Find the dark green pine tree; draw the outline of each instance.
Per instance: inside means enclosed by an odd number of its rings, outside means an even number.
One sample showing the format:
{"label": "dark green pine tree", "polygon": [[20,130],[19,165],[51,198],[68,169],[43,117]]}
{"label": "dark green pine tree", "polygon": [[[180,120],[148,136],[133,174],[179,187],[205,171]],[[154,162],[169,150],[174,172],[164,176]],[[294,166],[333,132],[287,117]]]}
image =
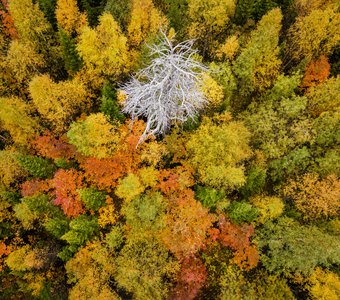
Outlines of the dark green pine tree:
{"label": "dark green pine tree", "polygon": [[78,5],[82,11],[84,11],[87,13],[88,19],[90,26],[96,26],[98,23],[98,18],[102,13],[105,7],[106,1],[104,0],[78,0]]}
{"label": "dark green pine tree", "polygon": [[65,65],[65,68],[67,71],[71,76],[77,72],[82,66],[82,61],[76,49],[76,45],[74,41],[65,31],[60,28],[59,30],[59,34],[60,42],[62,46],[63,50],[63,57]]}
{"label": "dark green pine tree", "polygon": [[255,4],[253,8],[252,14],[252,18],[253,18],[256,20],[260,20],[267,12],[275,7],[277,7],[279,6],[277,2],[279,1],[271,0],[255,0]]}
{"label": "dark green pine tree", "polygon": [[235,17],[235,22],[239,25],[243,25],[249,18],[253,19],[257,21],[261,19],[267,12],[276,7],[281,7],[279,8],[287,9],[292,1],[290,0],[239,0],[237,3]]}
{"label": "dark green pine tree", "polygon": [[30,175],[34,178],[38,178],[42,179],[51,178],[56,170],[56,166],[49,160],[41,157],[29,155],[21,155],[18,157],[18,161],[22,168],[23,168],[30,173]]}
{"label": "dark green pine tree", "polygon": [[189,18],[187,17],[188,5],[188,0],[163,0],[163,1],[167,7],[166,15],[170,22],[171,27],[173,27],[176,31],[177,35],[181,37],[185,35],[185,31],[187,27],[189,22]]}
{"label": "dark green pine tree", "polygon": [[56,8],[56,4],[57,0],[39,0],[39,4],[40,8],[44,13],[47,19],[50,23],[55,31],[56,29],[57,31],[57,22],[55,12]]}
{"label": "dark green pine tree", "polygon": [[256,0],[239,0],[237,3],[235,14],[235,23],[239,25],[243,25],[249,18],[251,18]]}
{"label": "dark green pine tree", "polygon": [[119,24],[123,31],[126,31],[127,29],[128,24],[130,15],[131,7],[131,0],[107,0],[107,2],[104,9],[105,11],[111,13],[114,18]]}
{"label": "dark green pine tree", "polygon": [[117,93],[116,91],[110,83],[106,83],[103,87],[102,90],[102,94],[100,107],[100,111],[110,118],[110,120],[117,120],[121,123],[125,121],[125,115],[120,112],[120,108],[117,102]]}

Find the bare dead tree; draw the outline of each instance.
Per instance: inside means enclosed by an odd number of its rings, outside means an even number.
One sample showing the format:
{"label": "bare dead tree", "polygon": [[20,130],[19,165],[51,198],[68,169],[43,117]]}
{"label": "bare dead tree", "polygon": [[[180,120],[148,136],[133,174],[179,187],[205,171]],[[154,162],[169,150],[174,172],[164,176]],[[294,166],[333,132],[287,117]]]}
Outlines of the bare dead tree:
{"label": "bare dead tree", "polygon": [[207,69],[203,64],[195,60],[192,56],[198,52],[193,47],[194,40],[188,40],[173,46],[173,41],[162,32],[161,33],[159,42],[149,46],[151,62],[149,66],[141,70],[128,82],[120,87],[126,92],[127,98],[124,103],[123,112],[130,114],[133,120],[140,117],[144,117],[147,119],[146,128],[140,140],[140,143],[151,135],[164,135],[174,123],[182,123],[190,119],[194,120],[194,118],[207,101],[200,88],[200,74]]}

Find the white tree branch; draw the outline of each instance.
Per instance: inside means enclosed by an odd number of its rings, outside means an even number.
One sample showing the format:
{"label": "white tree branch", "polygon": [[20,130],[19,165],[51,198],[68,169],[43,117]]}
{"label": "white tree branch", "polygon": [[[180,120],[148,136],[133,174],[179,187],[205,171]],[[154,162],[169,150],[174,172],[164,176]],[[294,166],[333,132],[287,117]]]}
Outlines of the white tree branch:
{"label": "white tree branch", "polygon": [[178,122],[183,123],[189,119],[193,119],[203,107],[207,101],[203,93],[200,89],[199,74],[207,70],[205,66],[191,57],[198,52],[192,48],[193,44],[192,40],[185,41],[173,46],[172,42],[162,31],[160,42],[152,45],[148,45],[150,52],[150,57],[154,57],[149,66],[141,70],[128,82],[120,87],[127,93],[127,98],[124,103],[123,112],[130,114],[133,120],[139,117],[145,117],[147,120],[146,128],[140,140],[142,143],[149,135],[154,135],[165,134],[173,123]]}

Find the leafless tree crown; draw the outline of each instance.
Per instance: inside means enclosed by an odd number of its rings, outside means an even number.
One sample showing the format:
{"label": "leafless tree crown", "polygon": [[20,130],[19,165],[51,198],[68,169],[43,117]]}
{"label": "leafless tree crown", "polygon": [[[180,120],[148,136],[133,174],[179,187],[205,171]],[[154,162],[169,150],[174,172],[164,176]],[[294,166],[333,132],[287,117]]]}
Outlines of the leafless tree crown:
{"label": "leafless tree crown", "polygon": [[193,55],[198,52],[192,48],[194,41],[190,40],[174,45],[171,40],[162,32],[159,42],[148,46],[150,50],[150,58],[153,58],[149,66],[141,70],[128,82],[120,88],[127,93],[127,98],[124,103],[123,112],[131,115],[132,119],[140,117],[146,117],[147,121],[146,128],[141,138],[140,143],[151,135],[165,134],[169,129],[171,125],[177,122],[182,123],[189,119],[193,119],[206,102],[206,98],[200,88],[200,74],[206,70],[205,66],[199,62],[193,59]]}

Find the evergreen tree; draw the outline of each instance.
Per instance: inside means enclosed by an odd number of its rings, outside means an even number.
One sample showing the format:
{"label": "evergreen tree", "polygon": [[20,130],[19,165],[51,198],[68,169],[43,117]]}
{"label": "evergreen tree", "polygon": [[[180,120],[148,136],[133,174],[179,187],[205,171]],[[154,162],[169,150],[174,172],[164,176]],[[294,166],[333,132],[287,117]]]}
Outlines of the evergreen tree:
{"label": "evergreen tree", "polygon": [[117,96],[117,92],[114,88],[111,83],[106,83],[103,87],[101,93],[101,98],[100,111],[106,115],[111,121],[116,120],[117,120],[122,123],[124,122],[125,118],[124,114],[120,113],[120,108],[118,102]]}
{"label": "evergreen tree", "polygon": [[76,73],[81,69],[82,65],[82,61],[77,51],[75,42],[63,29],[59,29],[59,37],[61,45],[63,49],[63,57],[65,65],[65,69],[67,70],[70,75],[72,75]]}
{"label": "evergreen tree", "polygon": [[39,0],[39,5],[42,11],[44,12],[45,16],[52,26],[55,31],[57,28],[57,22],[55,12],[57,1],[58,0]]}

